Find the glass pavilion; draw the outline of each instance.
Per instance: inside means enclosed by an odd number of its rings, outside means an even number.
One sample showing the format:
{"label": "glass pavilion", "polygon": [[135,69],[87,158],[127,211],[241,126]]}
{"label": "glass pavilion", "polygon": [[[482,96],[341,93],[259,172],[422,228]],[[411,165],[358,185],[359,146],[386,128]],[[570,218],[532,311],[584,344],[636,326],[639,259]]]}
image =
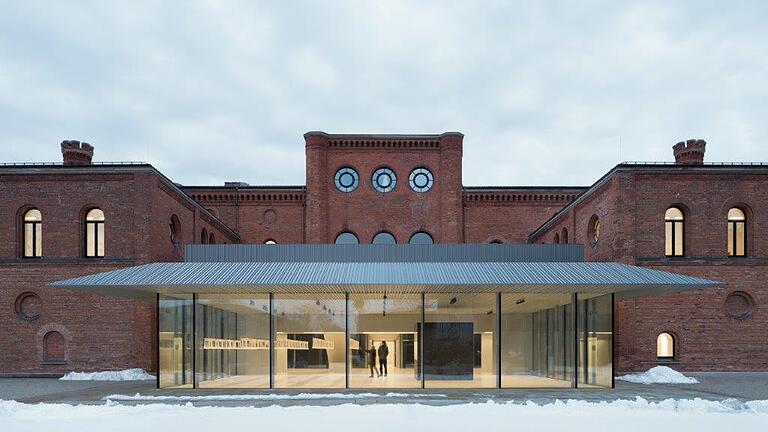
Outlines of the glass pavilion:
{"label": "glass pavilion", "polygon": [[186,262],[150,264],[57,282],[54,286],[83,289],[114,295],[154,299],[157,305],[159,388],[299,388],[308,389],[349,388],[612,388],[614,303],[618,299],[717,286],[717,282],[615,263],[584,263],[581,245],[189,245],[186,249]]}

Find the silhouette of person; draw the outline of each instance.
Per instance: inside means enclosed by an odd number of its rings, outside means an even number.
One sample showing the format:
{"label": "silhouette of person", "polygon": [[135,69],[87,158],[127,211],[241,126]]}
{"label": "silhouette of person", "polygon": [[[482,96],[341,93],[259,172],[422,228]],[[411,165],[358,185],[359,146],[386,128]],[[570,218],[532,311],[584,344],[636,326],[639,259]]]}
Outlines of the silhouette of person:
{"label": "silhouette of person", "polygon": [[373,378],[374,376],[374,372],[379,376],[381,375],[376,366],[376,360],[377,352],[373,341],[372,340],[370,349],[363,350],[367,355],[370,371],[370,377]]}
{"label": "silhouette of person", "polygon": [[388,369],[387,366],[387,358],[389,353],[389,349],[387,345],[386,341],[382,341],[378,349],[379,362],[380,364],[379,370],[381,375],[387,376]]}

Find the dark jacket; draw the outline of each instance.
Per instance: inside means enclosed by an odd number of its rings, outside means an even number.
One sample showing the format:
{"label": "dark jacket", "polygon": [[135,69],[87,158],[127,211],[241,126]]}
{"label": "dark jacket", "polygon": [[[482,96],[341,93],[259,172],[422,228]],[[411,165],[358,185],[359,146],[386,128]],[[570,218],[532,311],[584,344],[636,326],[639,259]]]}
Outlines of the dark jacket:
{"label": "dark jacket", "polygon": [[386,360],[387,356],[388,356],[389,352],[388,346],[382,344],[378,349],[378,353],[379,357],[383,360]]}
{"label": "dark jacket", "polygon": [[364,350],[367,354],[367,359],[368,357],[369,364],[374,365],[376,364],[376,355],[377,353],[375,348],[371,347],[370,349]]}

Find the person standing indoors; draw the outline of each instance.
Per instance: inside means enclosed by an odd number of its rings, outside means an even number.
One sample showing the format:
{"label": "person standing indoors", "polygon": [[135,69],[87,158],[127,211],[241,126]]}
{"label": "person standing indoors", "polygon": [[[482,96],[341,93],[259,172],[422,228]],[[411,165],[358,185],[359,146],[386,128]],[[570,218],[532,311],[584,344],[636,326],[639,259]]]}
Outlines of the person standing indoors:
{"label": "person standing indoors", "polygon": [[382,341],[378,349],[378,353],[380,365],[379,369],[380,375],[378,376],[382,375],[387,376],[388,369],[387,364],[387,359],[389,351],[386,341]]}
{"label": "person standing indoors", "polygon": [[376,361],[377,351],[375,345],[373,341],[371,341],[371,348],[363,351],[366,352],[368,360],[370,371],[370,378],[374,378],[374,372],[376,372],[377,376],[381,376],[380,371],[377,370],[376,365]]}

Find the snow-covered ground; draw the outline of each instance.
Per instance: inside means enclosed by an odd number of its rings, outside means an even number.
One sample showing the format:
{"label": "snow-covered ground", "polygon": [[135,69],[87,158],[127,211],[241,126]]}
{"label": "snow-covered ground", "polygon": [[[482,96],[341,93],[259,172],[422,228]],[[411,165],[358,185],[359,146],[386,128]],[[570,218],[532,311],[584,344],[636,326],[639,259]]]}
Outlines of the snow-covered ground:
{"label": "snow-covered ground", "polygon": [[156,377],[139,368],[116,371],[92,372],[70,372],[64,375],[60,380],[71,381],[126,381],[149,380],[155,380]]}
{"label": "snow-covered ground", "polygon": [[252,394],[188,395],[179,396],[171,395],[142,395],[138,393],[132,396],[116,394],[110,395],[103,398],[104,400],[113,401],[173,402],[223,401],[241,401],[292,400],[351,399],[392,398],[444,398],[448,396],[444,394],[395,393],[391,392],[386,394],[364,393],[309,393],[287,394]]}
{"label": "snow-covered ground", "polygon": [[493,402],[447,406],[407,405],[360,405],[272,407],[263,408],[243,407],[195,407],[190,404],[182,405],[157,404],[132,406],[111,402],[102,405],[24,404],[12,401],[0,401],[0,429],[7,431],[28,431],[55,430],[59,432],[80,431],[97,431],[182,430],[186,432],[206,431],[275,430],[310,430],[317,432],[364,431],[368,432],[415,431],[468,431],[517,430],[593,432],[598,425],[604,428],[613,425],[624,431],[676,430],[683,431],[763,430],[768,422],[768,401],[741,402],[734,400],[719,402],[700,400],[668,400],[656,403],[639,398],[609,402],[568,401],[538,406],[532,402],[499,404]]}
{"label": "snow-covered ground", "polygon": [[635,383],[648,384],[696,384],[699,382],[694,378],[685,376],[683,374],[665,366],[656,366],[643,373],[630,374],[616,377],[616,379]]}

